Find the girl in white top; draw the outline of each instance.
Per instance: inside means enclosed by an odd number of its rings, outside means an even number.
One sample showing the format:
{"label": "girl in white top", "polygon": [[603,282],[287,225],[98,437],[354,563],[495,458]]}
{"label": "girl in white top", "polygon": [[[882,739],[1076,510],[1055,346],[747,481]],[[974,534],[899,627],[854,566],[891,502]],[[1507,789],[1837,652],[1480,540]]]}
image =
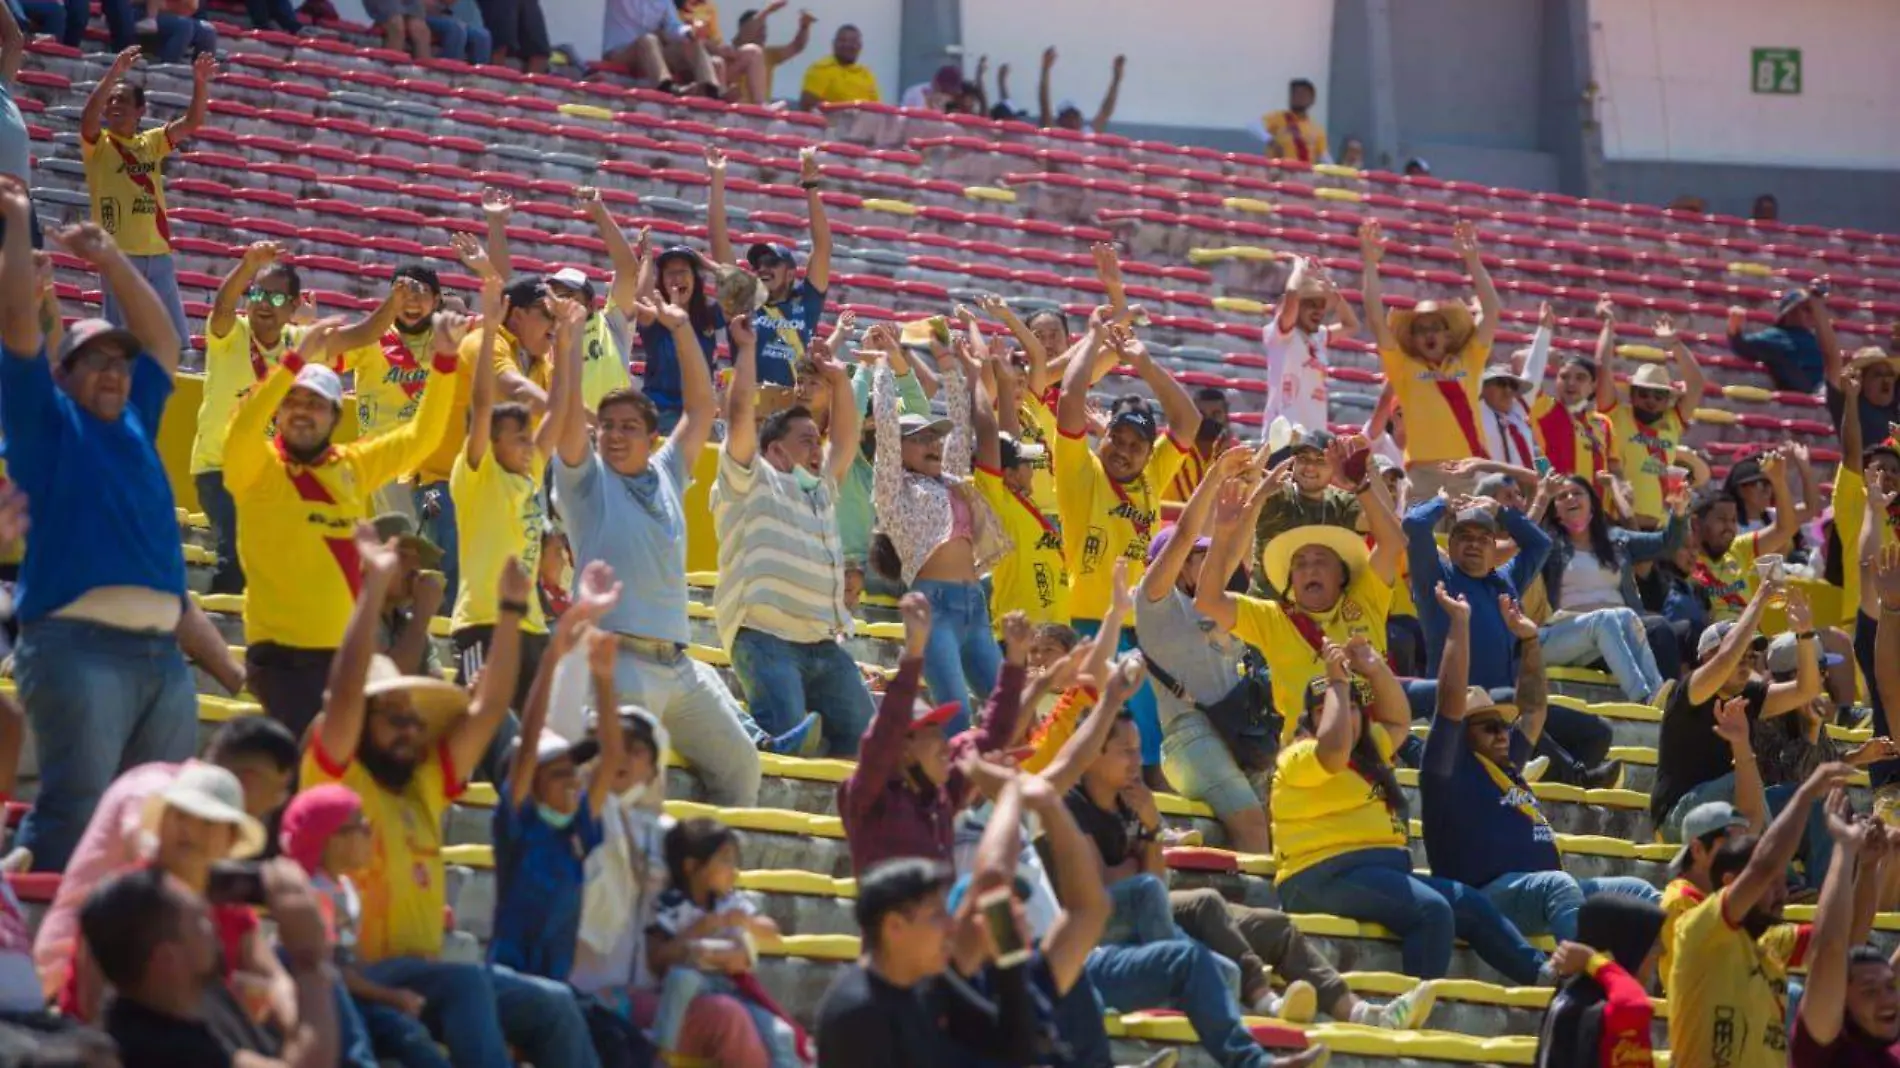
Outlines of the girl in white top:
{"label": "girl in white top", "polygon": [[[1297,259],[1280,306],[1263,330],[1263,345],[1268,363],[1267,378],[1269,389],[1263,424],[1270,424],[1276,416],[1284,415],[1290,423],[1310,430],[1328,428],[1327,370],[1330,365],[1330,340],[1355,334],[1359,328],[1358,319],[1317,260],[1302,257]],[[1333,324],[1322,325],[1330,312],[1338,318]]]}

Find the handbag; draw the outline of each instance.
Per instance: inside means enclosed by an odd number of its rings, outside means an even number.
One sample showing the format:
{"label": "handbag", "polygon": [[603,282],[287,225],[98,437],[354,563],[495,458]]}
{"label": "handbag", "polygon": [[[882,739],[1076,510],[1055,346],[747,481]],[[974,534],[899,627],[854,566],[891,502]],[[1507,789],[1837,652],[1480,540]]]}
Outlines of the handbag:
{"label": "handbag", "polygon": [[1214,703],[1206,704],[1194,701],[1175,678],[1151,658],[1147,659],[1148,675],[1178,698],[1201,712],[1223,740],[1239,767],[1245,772],[1255,774],[1272,770],[1276,763],[1284,721],[1273,705],[1271,687],[1262,661],[1250,650],[1243,658],[1240,678],[1236,685]]}

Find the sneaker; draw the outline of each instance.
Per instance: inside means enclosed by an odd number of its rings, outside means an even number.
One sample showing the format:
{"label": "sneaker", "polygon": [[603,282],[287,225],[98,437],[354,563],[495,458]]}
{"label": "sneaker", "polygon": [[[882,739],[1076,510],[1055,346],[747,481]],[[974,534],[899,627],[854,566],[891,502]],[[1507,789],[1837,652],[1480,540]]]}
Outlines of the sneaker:
{"label": "sneaker", "polygon": [[30,871],[34,860],[32,851],[24,847],[14,847],[0,862],[0,873],[9,874],[24,873]]}
{"label": "sneaker", "polygon": [[816,713],[809,713],[798,725],[782,734],[765,741],[761,747],[765,751],[784,756],[809,757],[815,756],[824,744],[820,716]]}
{"label": "sneaker", "polygon": [[1316,988],[1309,981],[1299,980],[1288,984],[1278,1002],[1272,1015],[1289,1023],[1311,1023],[1316,1017],[1318,1009]]}
{"label": "sneaker", "polygon": [[1198,829],[1188,828],[1163,827],[1156,838],[1164,848],[1197,847],[1204,844],[1204,835]]}
{"label": "sneaker", "polygon": [[1550,765],[1550,759],[1546,756],[1538,756],[1527,762],[1521,770],[1522,777],[1526,783],[1540,782]]}
{"label": "sneaker", "polygon": [[1434,1007],[1438,988],[1436,980],[1420,981],[1414,988],[1394,998],[1378,1010],[1374,1018],[1378,1027],[1393,1030],[1416,1030],[1422,1026]]}
{"label": "sneaker", "polygon": [[1583,770],[1581,785],[1587,789],[1621,789],[1624,779],[1624,765],[1620,759],[1613,759]]}
{"label": "sneaker", "polygon": [[1646,703],[1651,706],[1661,709],[1667,707],[1677,685],[1677,679],[1665,679],[1657,690]]}

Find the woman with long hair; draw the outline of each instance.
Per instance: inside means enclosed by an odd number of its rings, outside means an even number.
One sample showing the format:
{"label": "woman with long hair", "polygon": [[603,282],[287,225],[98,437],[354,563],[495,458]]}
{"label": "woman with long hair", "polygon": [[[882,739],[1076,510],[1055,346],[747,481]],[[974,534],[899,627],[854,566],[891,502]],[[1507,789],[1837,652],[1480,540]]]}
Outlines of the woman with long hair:
{"label": "woman with long hair", "polygon": [[[1484,960],[1517,984],[1537,983],[1544,959],[1480,892],[1451,880],[1414,874],[1408,843],[1408,806],[1394,771],[1393,754],[1410,733],[1411,711],[1401,684],[1368,641],[1357,639],[1345,646],[1327,640],[1323,649],[1324,673],[1308,684],[1295,738],[1279,754],[1271,808],[1277,891],[1288,913],[1323,912],[1380,924],[1400,936],[1404,973],[1426,979],[1442,978],[1449,969],[1454,939],[1462,936]],[[1446,594],[1441,584],[1436,595],[1454,619],[1468,618],[1468,606]]]}
{"label": "woman with long hair", "polygon": [[[699,253],[689,247],[678,245],[669,247],[642,264],[639,291],[643,300],[656,288],[667,302],[685,310],[709,367],[713,362],[719,335],[725,330],[726,320],[716,303],[708,295]],[[646,357],[642,390],[659,410],[659,433],[670,433],[682,414],[683,404],[677,351],[670,330],[649,316],[641,313],[636,327]]]}
{"label": "woman with long hair", "polygon": [[1639,531],[1610,525],[1600,497],[1586,477],[1558,476],[1546,498],[1549,504],[1542,521],[1552,536],[1552,548],[1541,572],[1550,615],[1542,621],[1539,638],[1547,665],[1585,665],[1602,659],[1629,700],[1655,704],[1665,695],[1664,681],[1678,678],[1682,669],[1681,636],[1669,620],[1646,611],[1636,588],[1635,565],[1672,557],[1687,539],[1687,489],[1680,489],[1665,500],[1667,522],[1661,531]]}

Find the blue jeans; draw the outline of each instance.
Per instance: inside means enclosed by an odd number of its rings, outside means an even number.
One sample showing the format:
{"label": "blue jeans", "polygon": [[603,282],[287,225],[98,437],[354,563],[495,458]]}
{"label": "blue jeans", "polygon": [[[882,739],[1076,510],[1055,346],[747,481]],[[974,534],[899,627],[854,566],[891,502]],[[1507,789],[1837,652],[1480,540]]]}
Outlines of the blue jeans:
{"label": "blue jeans", "polygon": [[[1140,689],[1125,702],[1124,707],[1133,717],[1139,731],[1143,767],[1158,766],[1161,762],[1161,748],[1162,732],[1158,717],[1158,711],[1151,683],[1144,681]],[[1100,631],[1100,620],[1074,619],[1072,623],[1073,629],[1084,639],[1090,639]],[[1118,643],[1118,654],[1137,648],[1135,633],[1131,626],[1122,630]]]}
{"label": "blue jeans", "polygon": [[1050,1004],[1050,1015],[1059,1036],[1067,1047],[1067,1057],[1054,1059],[1052,1068],[1106,1068],[1115,1064],[1103,1021],[1104,1011],[1102,1001],[1086,969],[1078,975],[1074,984],[1067,992],[1057,993],[1051,973],[1045,966],[1032,973],[1037,987]]}
{"label": "blue jeans", "polygon": [[1697,785],[1681,797],[1665,816],[1662,826],[1658,828],[1658,832],[1666,843],[1681,844],[1682,822],[1688,812],[1700,804],[1716,801],[1725,801],[1732,804],[1734,800],[1735,775],[1732,771],[1720,777]]}
{"label": "blue jeans", "polygon": [[[156,16],[157,30],[157,61],[164,63],[182,62],[199,54],[215,54],[218,40],[217,32],[210,22],[197,18],[160,13]],[[183,338],[189,343],[189,335],[184,333]]]}
{"label": "blue jeans", "polygon": [[413,496],[419,532],[442,550],[444,555],[440,568],[445,578],[445,604],[452,605],[458,593],[459,567],[456,513],[448,482],[444,480],[415,486]]}
{"label": "blue jeans", "polygon": [[972,722],[972,692],[986,702],[995,685],[1001,666],[1001,652],[992,630],[986,595],[980,583],[958,583],[920,579],[910,588],[928,600],[932,613],[931,630],[924,654],[923,674],[933,699],[939,703],[960,702],[964,709],[944,728],[949,736],[968,728]]}
{"label": "blue jeans", "polygon": [[1464,938],[1485,962],[1519,986],[1536,984],[1545,959],[1482,893],[1452,880],[1412,874],[1410,853],[1401,848],[1360,850],[1323,861],[1278,882],[1277,889],[1286,911],[1328,913],[1380,924],[1401,937],[1404,974],[1429,979],[1446,976],[1455,937]]}
{"label": "blue jeans", "polygon": [[451,16],[433,15],[425,18],[426,24],[439,39],[438,54],[441,58],[465,61],[472,64],[485,65],[492,59],[493,37],[486,28],[465,23]]}
{"label": "blue jeans", "polygon": [[56,38],[64,38],[68,17],[65,3],[60,0],[6,0],[24,30],[31,32],[37,27],[37,32]]}
{"label": "blue jeans", "polygon": [[276,29],[292,34],[296,33],[303,27],[290,0],[246,0],[247,13],[255,29]]}
{"label": "blue jeans", "polygon": [[[111,50],[117,52],[136,43],[135,25],[138,19],[129,0],[101,0],[101,6],[107,22]],[[61,41],[69,47],[81,46],[90,17],[90,0],[64,0],[65,18]]]}
{"label": "blue jeans", "polygon": [[442,962],[417,958],[392,958],[362,967],[363,974],[378,982],[413,990],[428,1000],[423,1019],[448,1048],[450,1061],[459,1068],[511,1068],[510,1046],[531,1063],[566,1068],[599,1068],[580,1006],[567,984],[517,973],[504,967]]}
{"label": "blue jeans", "polygon": [[1137,946],[1102,945],[1089,952],[1084,973],[1094,985],[1105,1005],[1123,1013],[1156,1008],[1178,1009],[1189,1019],[1204,1049],[1224,1068],[1271,1068],[1274,1058],[1257,1042],[1242,1023],[1236,999],[1223,978],[1214,952],[1191,940],[1174,939]]}
{"label": "blue jeans", "polygon": [[[151,286],[168,313],[178,334],[182,346],[189,347],[191,335],[184,311],[177,281],[175,262],[170,254],[155,256],[127,256],[133,267]],[[110,286],[105,286],[102,316],[116,326],[125,326],[123,310]]]}
{"label": "blue jeans", "polygon": [[[1824,805],[1817,804],[1810,806],[1799,855],[1805,868],[1805,885],[1819,888],[1831,863],[1832,841],[1827,829]],[[1769,787],[1764,791],[1770,819],[1775,818],[1783,811],[1798,789],[1800,783],[1788,783]]]}
{"label": "blue jeans", "polygon": [[1101,944],[1143,944],[1186,936],[1177,930],[1174,921],[1166,884],[1157,876],[1143,873],[1128,877],[1110,886],[1111,915],[1100,939]]}
{"label": "blue jeans", "polygon": [[13,667],[20,699],[34,734],[40,777],[38,794],[19,831],[18,844],[32,850],[35,871],[63,871],[98,802],[113,778],[130,767],[153,761],[178,762],[192,757],[197,746],[197,699],[192,675],[172,633],[139,633],[83,621],[47,617],[24,626]]}
{"label": "blue jeans", "polygon": [[404,1068],[451,1068],[451,1064],[423,1022],[386,1005],[351,1001],[364,1037],[377,1060],[371,1062],[392,1061]]}
{"label": "blue jeans", "polygon": [[1549,622],[1541,628],[1539,638],[1546,664],[1554,666],[1584,666],[1601,658],[1627,698],[1632,701],[1647,701],[1660,687],[1662,681],[1640,617],[1626,606],[1588,611]]}
{"label": "blue jeans", "polygon": [[734,637],[731,652],[733,668],[747,697],[752,717],[767,733],[776,736],[794,728],[809,710],[819,712],[823,718],[823,731],[831,757],[851,757],[857,754],[860,739],[875,713],[875,704],[854,660],[839,642],[831,640],[796,644],[752,628],[741,628]]}
{"label": "blue jeans", "polygon": [[1576,941],[1578,911],[1586,898],[1597,893],[1617,894],[1660,905],[1661,893],[1647,881],[1636,877],[1611,877],[1578,879],[1562,871],[1506,873],[1485,885],[1481,891],[1505,918],[1526,936],[1548,934],[1560,941]]}
{"label": "blue jeans", "polygon": [[209,592],[221,594],[237,594],[243,591],[245,582],[237,552],[238,521],[234,500],[224,484],[220,469],[196,473],[193,477],[199,503],[213,530],[217,562]]}

